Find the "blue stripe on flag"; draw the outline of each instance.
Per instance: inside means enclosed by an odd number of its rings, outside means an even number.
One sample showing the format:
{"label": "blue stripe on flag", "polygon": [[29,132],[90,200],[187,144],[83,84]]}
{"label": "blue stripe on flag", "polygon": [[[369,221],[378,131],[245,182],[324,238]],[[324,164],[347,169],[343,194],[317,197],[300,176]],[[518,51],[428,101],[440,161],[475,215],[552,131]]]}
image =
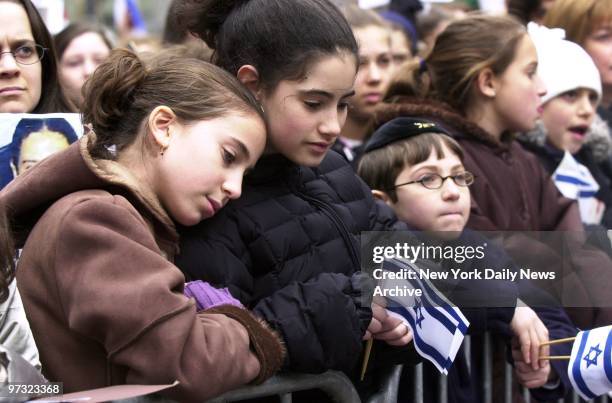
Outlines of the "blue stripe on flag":
{"label": "blue stripe on flag", "polygon": [[557,181],[573,184],[586,186],[590,186],[592,184],[583,181],[575,177],[570,176],[566,175],[559,174],[554,176],[554,179]]}
{"label": "blue stripe on flag", "polygon": [[441,323],[449,332],[454,334],[458,327],[454,324],[439,310],[434,307],[423,304],[423,307],[429,314],[431,316]]}
{"label": "blue stripe on flag", "polygon": [[582,198],[586,198],[593,197],[595,196],[597,192],[595,191],[579,191],[579,197]]}
{"label": "blue stripe on flag", "polygon": [[[433,347],[425,342],[417,331],[414,331],[413,334],[415,344],[419,346],[423,353],[429,356],[438,363],[439,366],[445,369],[449,369],[452,365],[452,361],[448,358],[446,358],[441,354]],[[400,315],[406,319],[409,323],[412,329],[417,329],[416,325],[412,316],[404,307],[398,306],[392,307],[385,308]]]}
{"label": "blue stripe on flag", "polygon": [[[451,322],[448,318],[439,311],[435,310],[437,315],[441,317],[435,316],[450,332],[454,333],[455,329],[459,329],[464,335],[467,331],[467,327],[464,321],[458,314],[452,306],[445,301],[438,295],[436,291],[432,290],[428,283],[424,280],[421,284],[422,288],[424,288],[427,293],[427,296],[438,306],[443,309],[449,314],[458,322],[457,326]],[[448,327],[452,325],[452,329]],[[431,314],[430,310],[427,311]]]}
{"label": "blue stripe on flag", "polygon": [[603,358],[604,366],[605,373],[610,383],[612,383],[612,330],[610,330],[605,344],[604,354]]}
{"label": "blue stripe on flag", "polygon": [[[418,282],[415,288],[419,288],[423,289],[426,293],[427,297],[433,301],[435,305],[443,308],[460,324],[457,326],[451,325],[455,328],[458,328],[464,335],[467,331],[467,327],[464,321],[455,310],[432,289],[426,281],[420,281],[418,277],[415,279],[406,279],[411,285],[415,286],[414,281]],[[414,271],[418,273],[417,269],[413,268],[413,267],[400,260],[394,259],[394,263],[405,266]],[[451,332],[455,332],[452,329]]]}
{"label": "blue stripe on flag", "polygon": [[586,345],[588,338],[589,332],[588,330],[583,332],[579,349],[577,353],[576,358],[572,367],[572,374],[577,386],[584,395],[592,399],[596,397],[596,396],[588,387],[584,381],[580,368],[583,357],[583,355]]}

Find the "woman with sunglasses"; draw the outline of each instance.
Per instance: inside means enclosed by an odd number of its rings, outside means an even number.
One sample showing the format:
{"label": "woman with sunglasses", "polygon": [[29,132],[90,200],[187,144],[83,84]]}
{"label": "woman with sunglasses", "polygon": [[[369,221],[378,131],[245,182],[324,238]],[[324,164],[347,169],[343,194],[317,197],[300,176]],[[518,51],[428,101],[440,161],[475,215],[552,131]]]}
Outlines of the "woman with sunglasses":
{"label": "woman with sunglasses", "polygon": [[54,46],[50,35],[41,17],[30,0],[0,0],[0,113],[36,113],[75,112],[74,108],[62,92],[57,75],[57,65]]}

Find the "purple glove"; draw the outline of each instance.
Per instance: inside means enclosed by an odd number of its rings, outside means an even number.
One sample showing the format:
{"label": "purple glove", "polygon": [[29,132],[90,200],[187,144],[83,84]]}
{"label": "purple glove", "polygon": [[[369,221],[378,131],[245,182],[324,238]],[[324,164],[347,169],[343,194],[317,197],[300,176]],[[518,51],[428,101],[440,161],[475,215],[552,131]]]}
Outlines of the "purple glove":
{"label": "purple glove", "polygon": [[200,280],[198,280],[185,283],[184,295],[190,298],[194,298],[196,302],[197,311],[210,309],[222,305],[231,305],[244,308],[240,302],[232,296],[227,288],[218,289],[213,287],[208,283]]}

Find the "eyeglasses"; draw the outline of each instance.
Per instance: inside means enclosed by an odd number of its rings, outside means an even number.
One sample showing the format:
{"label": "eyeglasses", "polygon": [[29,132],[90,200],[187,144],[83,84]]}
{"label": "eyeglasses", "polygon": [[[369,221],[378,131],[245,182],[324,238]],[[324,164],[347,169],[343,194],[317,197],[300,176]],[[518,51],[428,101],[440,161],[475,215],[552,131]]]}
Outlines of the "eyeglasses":
{"label": "eyeglasses", "polygon": [[466,171],[461,173],[460,173],[443,177],[437,174],[428,174],[418,180],[408,182],[396,185],[393,187],[395,188],[406,185],[417,183],[421,184],[425,188],[434,190],[442,187],[446,179],[452,179],[454,183],[458,186],[465,187],[472,185],[474,183],[475,177],[472,173]]}
{"label": "eyeglasses", "polygon": [[4,52],[0,52],[0,59],[3,54],[11,53],[16,62],[22,65],[29,65],[34,64],[42,60],[47,49],[37,44],[32,44],[30,45],[24,45],[17,48],[11,51]]}

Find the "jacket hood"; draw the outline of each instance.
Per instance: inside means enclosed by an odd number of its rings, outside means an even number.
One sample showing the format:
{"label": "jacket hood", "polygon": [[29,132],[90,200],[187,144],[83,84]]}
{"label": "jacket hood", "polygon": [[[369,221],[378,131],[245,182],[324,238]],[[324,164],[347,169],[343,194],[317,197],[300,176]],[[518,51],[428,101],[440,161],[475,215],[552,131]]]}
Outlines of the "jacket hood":
{"label": "jacket hood", "polygon": [[[589,149],[595,161],[599,163],[609,158],[612,153],[612,142],[608,125],[601,117],[595,114],[595,118],[587,132],[584,145],[582,146]],[[531,149],[544,147],[546,143],[547,130],[542,121],[538,121],[535,128],[531,131],[518,136],[520,141]]]}
{"label": "jacket hood", "polygon": [[136,178],[122,165],[112,160],[94,159],[89,152],[88,145],[95,140],[95,134],[91,131],[66,149],[47,158],[12,181],[0,193],[0,202],[4,203],[10,216],[17,245],[22,246],[33,227],[49,206],[62,197],[81,190],[102,189],[122,195],[138,206],[137,208],[148,216],[157,230],[162,230],[170,240],[178,241],[178,236],[173,222],[161,205],[157,197],[149,190],[140,185]]}
{"label": "jacket hood", "polygon": [[395,118],[402,116],[421,117],[431,119],[443,127],[457,138],[475,139],[485,143],[496,148],[506,149],[515,137],[514,135],[506,134],[502,135],[501,140],[497,138],[463,116],[449,105],[438,101],[401,96],[393,98],[393,103],[388,103],[381,106],[377,112],[374,127],[376,129],[385,123]]}

